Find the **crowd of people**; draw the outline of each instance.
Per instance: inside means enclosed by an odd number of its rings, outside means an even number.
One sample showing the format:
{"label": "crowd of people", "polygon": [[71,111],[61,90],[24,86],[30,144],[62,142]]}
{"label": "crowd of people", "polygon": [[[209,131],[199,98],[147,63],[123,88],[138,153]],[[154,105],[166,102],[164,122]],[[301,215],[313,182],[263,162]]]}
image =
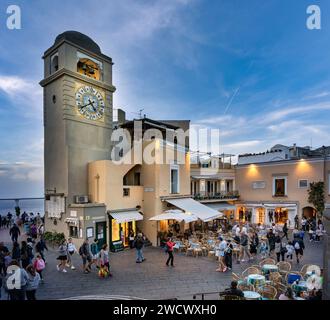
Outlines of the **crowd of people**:
{"label": "crowd of people", "polygon": [[299,264],[303,258],[305,246],[305,234],[308,233],[310,241],[319,241],[324,233],[324,227],[320,219],[317,223],[315,219],[307,219],[303,217],[301,227],[293,229],[292,234],[288,234],[289,229],[286,222],[282,227],[274,223],[268,227],[261,224],[253,225],[248,222],[235,224],[231,229],[231,236],[226,239],[223,235],[219,235],[216,250],[216,255],[219,261],[219,265],[216,271],[221,272],[225,272],[232,269],[232,258],[234,250],[238,253],[236,261],[238,263],[252,261],[259,258],[263,259],[267,257],[271,257],[278,261],[288,261],[292,262],[295,258],[297,264]]}

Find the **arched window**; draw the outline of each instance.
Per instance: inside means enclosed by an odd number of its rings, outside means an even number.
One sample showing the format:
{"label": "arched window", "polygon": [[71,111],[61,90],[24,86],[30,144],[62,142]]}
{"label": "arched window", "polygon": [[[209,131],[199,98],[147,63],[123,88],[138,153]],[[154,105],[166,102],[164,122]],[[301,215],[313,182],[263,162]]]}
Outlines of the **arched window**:
{"label": "arched window", "polygon": [[59,68],[58,53],[55,53],[55,54],[51,56],[51,68],[50,73],[52,74],[56,72]]}

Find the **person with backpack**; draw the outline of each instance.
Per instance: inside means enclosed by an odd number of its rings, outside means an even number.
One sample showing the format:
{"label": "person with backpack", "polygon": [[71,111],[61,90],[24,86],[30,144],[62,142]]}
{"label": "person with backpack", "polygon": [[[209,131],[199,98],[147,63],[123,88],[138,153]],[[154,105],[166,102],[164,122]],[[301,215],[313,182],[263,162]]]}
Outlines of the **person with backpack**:
{"label": "person with backpack", "polygon": [[79,249],[79,253],[82,259],[83,265],[83,272],[86,274],[90,273],[92,271],[91,268],[92,259],[91,257],[89,245],[89,241],[90,240],[86,239],[85,240]]}
{"label": "person with backpack", "polygon": [[56,259],[60,261],[58,265],[57,263],[57,270],[62,272],[65,273],[68,271],[65,269],[67,260],[67,245],[66,240],[63,240],[58,249],[59,255]]}
{"label": "person with backpack", "polygon": [[142,233],[138,233],[137,237],[136,237],[134,245],[136,250],[136,263],[141,263],[146,260],[143,255],[143,250],[144,242],[143,238]]}
{"label": "person with backpack", "polygon": [[91,244],[90,249],[92,257],[91,268],[94,264],[97,268],[98,266],[99,253],[100,253],[98,245],[98,239],[95,238],[93,243]]}
{"label": "person with backpack", "polygon": [[171,262],[171,266],[174,267],[174,263],[173,248],[175,246],[175,242],[172,241],[171,238],[168,238],[166,243],[165,244],[166,251],[168,254],[168,258],[166,262],[166,264],[168,267],[170,262]]}
{"label": "person with backpack", "polygon": [[[8,267],[8,271],[6,276],[3,282],[5,287],[6,292],[8,292],[11,301],[18,301],[25,300],[26,290],[28,279],[28,275],[25,269],[21,268],[19,262],[16,260],[12,260],[12,261]],[[16,276],[13,275],[17,272],[19,272],[19,283],[16,283]],[[12,281],[10,280],[14,280],[14,282]]]}
{"label": "person with backpack", "polygon": [[32,261],[34,257],[33,241],[31,237],[27,238],[27,249],[29,260],[29,264],[32,264]]}
{"label": "person with backpack", "polygon": [[42,236],[38,242],[37,241],[36,248],[36,253],[41,255],[41,257],[45,262],[44,250],[47,250],[48,252],[48,248],[45,241],[43,237]]}
{"label": "person with backpack", "polygon": [[74,253],[78,253],[76,247],[72,241],[72,238],[70,238],[68,239],[67,248],[68,252],[67,257],[68,255],[67,266],[72,268],[71,269],[71,270],[75,270],[75,268],[73,264],[72,258],[74,254]]}
{"label": "person with backpack", "polygon": [[27,276],[28,276],[26,290],[26,296],[27,300],[36,300],[36,292],[38,288],[40,281],[40,276],[38,272],[36,272],[35,268],[31,264],[26,268]]}
{"label": "person with backpack", "polygon": [[39,254],[37,254],[36,259],[34,262],[33,266],[36,271],[40,276],[41,283],[42,281],[43,283],[43,279],[42,272],[45,268],[45,261],[43,260],[41,255]]}
{"label": "person with backpack", "polygon": [[[103,274],[105,275],[105,274],[111,277],[112,275],[110,271],[110,261],[109,256],[108,245],[106,244],[104,244],[100,252],[100,273],[98,274],[102,277],[104,277]],[[101,270],[102,269],[106,270],[105,271]]]}
{"label": "person with backpack", "polygon": [[36,224],[33,223],[30,228],[30,235],[32,238],[34,242],[37,238],[38,234],[38,230]]}
{"label": "person with backpack", "polygon": [[298,265],[300,261],[300,260],[303,256],[303,251],[305,248],[303,240],[300,238],[295,238],[293,242],[293,245],[295,250],[297,262]]}
{"label": "person with backpack", "polygon": [[241,233],[240,243],[241,251],[240,249],[240,254],[239,258],[238,263],[246,261],[244,259],[244,255],[246,254],[248,258],[249,261],[250,259],[251,261],[252,257],[249,251],[249,240],[248,235],[244,232]]}
{"label": "person with backpack", "polygon": [[282,261],[284,261],[286,249],[285,248],[283,245],[281,240],[280,237],[277,237],[276,239],[274,252],[275,252],[277,258],[277,262],[280,262],[280,258],[282,258]]}

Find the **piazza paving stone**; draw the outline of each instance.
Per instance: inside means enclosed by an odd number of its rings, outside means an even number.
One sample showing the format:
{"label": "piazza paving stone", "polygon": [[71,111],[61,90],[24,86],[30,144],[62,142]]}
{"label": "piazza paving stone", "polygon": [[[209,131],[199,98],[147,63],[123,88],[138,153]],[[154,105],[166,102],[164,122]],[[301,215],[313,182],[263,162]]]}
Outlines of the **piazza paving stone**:
{"label": "piazza paving stone", "polygon": [[[217,264],[215,258],[185,256],[185,253],[175,253],[174,259],[175,267],[167,267],[165,263],[167,257],[161,248],[148,247],[144,249],[146,261],[140,264],[135,263],[135,250],[130,249],[120,252],[110,254],[110,261],[112,268],[113,278],[100,279],[95,270],[90,274],[83,274],[80,256],[75,254],[73,260],[77,270],[68,269],[67,273],[58,272],[56,266],[58,253],[52,247],[46,254],[47,265],[44,274],[45,283],[40,285],[37,294],[37,299],[60,299],[77,298],[81,296],[88,296],[113,299],[121,298],[118,296],[133,297],[143,299],[193,299],[193,294],[222,291],[229,286],[231,279],[231,272],[222,273],[216,272]],[[311,263],[323,266],[323,243],[308,242],[307,237],[305,241],[306,248],[304,257],[299,265],[293,262],[293,270],[300,270],[304,264]],[[240,273],[247,267],[260,261],[256,260],[249,263],[233,264],[233,272]],[[8,230],[0,230],[0,241],[9,240],[4,233]],[[205,296],[206,300],[219,298],[219,294],[210,294]],[[201,295],[196,295],[197,300],[201,300]],[[2,291],[2,299],[6,298]]]}

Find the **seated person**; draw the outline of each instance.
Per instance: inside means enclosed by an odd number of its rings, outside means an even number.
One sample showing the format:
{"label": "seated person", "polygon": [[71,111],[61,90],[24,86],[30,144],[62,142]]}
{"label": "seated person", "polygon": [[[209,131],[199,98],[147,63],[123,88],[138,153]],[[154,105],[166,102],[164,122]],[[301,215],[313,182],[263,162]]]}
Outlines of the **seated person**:
{"label": "seated person", "polygon": [[244,296],[243,291],[237,288],[238,283],[236,282],[238,281],[232,281],[231,283],[231,287],[225,290],[224,292],[220,293],[220,295],[229,295],[241,297],[243,298]]}

